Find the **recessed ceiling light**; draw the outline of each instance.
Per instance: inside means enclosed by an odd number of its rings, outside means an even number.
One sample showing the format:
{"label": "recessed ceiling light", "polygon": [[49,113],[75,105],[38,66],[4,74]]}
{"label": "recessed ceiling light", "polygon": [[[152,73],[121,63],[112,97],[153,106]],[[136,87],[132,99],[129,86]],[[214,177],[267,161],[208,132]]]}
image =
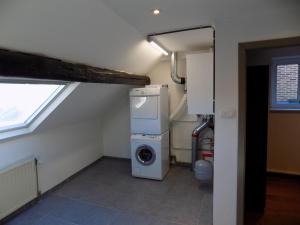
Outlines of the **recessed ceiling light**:
{"label": "recessed ceiling light", "polygon": [[152,15],[156,15],[156,16],[160,14],[160,10],[158,9],[154,9],[152,13],[154,14]]}

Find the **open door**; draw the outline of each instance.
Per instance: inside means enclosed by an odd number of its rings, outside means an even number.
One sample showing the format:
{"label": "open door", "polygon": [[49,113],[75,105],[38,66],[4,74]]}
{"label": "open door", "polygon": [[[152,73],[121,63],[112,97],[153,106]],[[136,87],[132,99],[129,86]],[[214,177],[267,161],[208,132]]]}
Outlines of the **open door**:
{"label": "open door", "polygon": [[246,211],[262,213],[264,211],[266,200],[266,173],[267,151],[267,138],[268,116],[269,73],[269,66],[253,66],[251,67],[247,67],[247,71],[246,112],[246,158],[245,181],[245,207]]}

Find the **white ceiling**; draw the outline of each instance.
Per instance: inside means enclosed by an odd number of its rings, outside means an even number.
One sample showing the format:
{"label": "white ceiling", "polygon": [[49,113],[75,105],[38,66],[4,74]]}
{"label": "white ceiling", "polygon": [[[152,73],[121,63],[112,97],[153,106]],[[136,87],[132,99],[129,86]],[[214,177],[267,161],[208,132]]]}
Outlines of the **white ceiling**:
{"label": "white ceiling", "polygon": [[[228,0],[224,1],[214,0],[85,0],[0,0],[0,47],[41,54],[76,62],[142,74],[147,73],[161,55],[145,41],[148,34],[209,24],[219,24],[216,28],[216,40],[224,20],[236,20],[232,23],[243,27],[244,23],[238,24],[243,19],[250,20],[257,15],[264,15],[270,13],[267,17],[270,21],[277,11],[294,9],[300,4],[299,0]],[[54,126],[55,124],[70,123],[103,114],[110,108],[110,104],[118,101],[119,96],[127,96],[127,87],[99,84],[93,85],[81,85],[48,119],[43,125],[48,126]],[[151,14],[151,10],[157,7],[161,9],[161,15],[156,17]],[[182,34],[181,40],[193,42]],[[172,35],[167,38],[170,44],[175,39]],[[195,34],[196,39],[200,41]]]}
{"label": "white ceiling", "polygon": [[[91,65],[141,74],[148,73],[161,55],[145,41],[148,34],[209,24],[220,26],[216,28],[216,38],[223,22],[228,19],[236,24],[243,19],[250,20],[257,15],[265,15],[272,11],[268,18],[272,20],[273,12],[293,9],[300,4],[299,0],[228,0],[224,1],[214,0],[85,0],[0,0],[0,47],[47,55],[48,56]],[[154,17],[150,11],[157,7],[161,9],[161,15]]]}
{"label": "white ceiling", "polygon": [[203,28],[201,29],[191,30],[180,32],[164,34],[152,36],[158,43],[169,51],[179,52],[194,51],[201,50],[209,48],[213,46],[213,29],[211,28]]}
{"label": "white ceiling", "polygon": [[103,3],[99,0],[0,0],[0,47],[33,53],[41,54],[70,61],[119,70],[140,74],[145,74],[155,63],[160,54],[148,44],[144,36]]}
{"label": "white ceiling", "polygon": [[80,83],[80,85],[58,106],[47,118],[40,126],[37,130],[42,130],[56,127],[68,124],[77,123],[81,121],[86,121],[90,119],[101,119],[110,109],[115,103],[120,101],[120,99],[128,97],[129,89],[135,87],[128,85],[106,84],[86,83]]}
{"label": "white ceiling", "polygon": [[[277,8],[281,10],[295,6],[297,0],[288,0],[284,1],[280,0],[227,0],[223,1],[217,0],[100,0],[103,2],[120,16],[144,35],[156,32],[162,32],[177,29],[187,28],[202,25],[213,25],[217,22],[227,20],[234,20],[238,18],[248,17],[251,18],[258,12],[262,12],[266,13]],[[162,13],[158,16],[153,16],[151,11],[155,8],[159,8]],[[272,9],[270,9],[270,5],[272,5]]]}

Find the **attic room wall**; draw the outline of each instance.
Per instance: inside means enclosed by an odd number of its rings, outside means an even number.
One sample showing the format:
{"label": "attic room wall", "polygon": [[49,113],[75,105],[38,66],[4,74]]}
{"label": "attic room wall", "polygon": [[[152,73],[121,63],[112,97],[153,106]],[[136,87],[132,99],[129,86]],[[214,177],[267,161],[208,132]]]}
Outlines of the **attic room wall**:
{"label": "attic room wall", "polygon": [[[294,135],[300,133],[300,112],[295,111],[269,111],[268,117],[268,149],[267,170],[271,172],[275,172],[293,174],[300,174],[300,144],[299,139]],[[247,62],[248,66],[263,65],[269,65],[271,69],[272,61],[272,57],[299,56],[300,54],[300,49],[299,45],[294,47],[281,48],[273,49],[260,49],[256,50],[248,51],[247,56]],[[270,75],[271,78],[271,72]]]}
{"label": "attic room wall", "polygon": [[[175,120],[170,124],[171,138],[171,155],[177,156],[176,157],[177,162],[191,163],[191,148],[192,136],[191,136],[193,129],[200,123],[195,115],[184,114]],[[184,94],[185,85],[176,84],[171,78],[170,60],[164,59],[166,60],[162,60],[152,68],[148,74],[150,76],[152,84],[167,84],[168,86],[169,97],[170,111],[170,116],[176,109],[176,108]],[[180,56],[178,62],[178,72],[179,76],[186,77],[186,63],[185,56]],[[201,137],[212,137],[213,133],[209,130],[205,130]],[[204,150],[205,146],[199,146]]]}
{"label": "attic room wall", "polygon": [[[125,158],[130,158],[130,121],[129,88],[127,93],[124,93],[124,97],[118,101],[118,103],[106,117],[104,121],[103,135],[104,153],[105,156],[109,156]],[[151,78],[151,84],[168,84],[169,88],[170,112],[174,111],[176,106],[179,102],[184,93],[184,86],[175,84],[171,79],[170,74],[170,60],[164,60],[159,62],[155,65],[153,67],[147,75]],[[176,154],[178,162],[189,162],[189,153],[185,155],[185,152],[180,151]],[[178,67],[180,74],[185,74],[185,60],[179,60]]]}
{"label": "attic room wall", "polygon": [[[104,125],[104,129],[105,131],[103,135],[104,151],[104,155],[116,157],[126,158],[130,158],[130,117],[129,88],[128,91],[123,98],[119,100],[118,107],[115,107],[105,120]],[[171,111],[175,110],[176,105],[180,100],[184,92],[184,87],[176,84],[172,81],[169,75],[170,68],[170,61],[166,60],[167,61],[161,61],[156,64],[153,67],[147,75],[151,78],[151,84],[168,84],[169,86],[170,110]],[[180,73],[185,68],[181,69],[180,68],[184,67],[185,63],[186,62],[182,61],[178,64]],[[118,135],[118,142],[115,141],[116,136],[116,132],[123,135]],[[177,161],[183,161],[179,156]]]}
{"label": "attic room wall", "polygon": [[300,112],[269,112],[268,127],[268,150],[267,171],[274,172],[300,175],[300,141],[298,135],[300,132]]}
{"label": "attic room wall", "polygon": [[[103,124],[103,154],[107,156],[125,158],[130,158],[130,121],[129,90],[134,87],[129,87],[127,91],[122,98],[118,99],[117,103],[105,117]],[[173,112],[180,101],[184,93],[184,85],[179,85],[173,82],[170,76],[170,60],[166,59],[163,59],[155,65],[153,67],[147,75],[151,78],[151,84],[167,84],[169,93],[170,114]],[[191,143],[191,134],[194,127],[198,125],[197,118],[195,117],[189,117],[188,120],[174,122],[173,126],[180,130],[182,137],[189,143]],[[173,141],[172,144],[171,154],[176,156],[177,162],[191,163],[191,154],[190,149],[180,148],[174,148]],[[178,63],[178,73],[185,76],[186,72],[185,65],[186,63],[184,58],[181,58]],[[184,125],[185,129],[182,129]]]}
{"label": "attic room wall", "polygon": [[[89,0],[85,1],[75,0],[55,0],[51,1],[43,0],[5,0],[0,2],[0,47],[10,49],[41,54],[70,61],[141,74],[145,73],[155,62],[159,58],[159,53],[148,45],[143,35],[98,0]],[[50,143],[56,143],[54,147],[57,151],[56,160],[48,162],[47,156],[40,168],[42,178],[41,184],[42,192],[47,190],[72,174],[101,156],[102,142],[101,128],[97,121],[91,122],[96,116],[103,117],[104,111],[109,109],[110,105],[105,103],[114,103],[114,97],[105,95],[106,91],[110,96],[114,92],[118,93],[118,89],[109,87],[102,95],[91,95],[84,99],[79,93],[76,103],[80,110],[76,109],[72,111],[76,119],[66,125],[63,120],[67,118],[60,112],[54,117],[49,118],[49,123],[46,123],[43,129],[34,134],[10,140],[6,142],[0,143],[0,159],[23,157],[31,152],[40,154],[42,160],[43,158],[40,147],[42,139],[50,145],[43,149],[46,155],[53,151]],[[20,150],[20,146],[28,148],[28,151]],[[86,102],[96,104],[89,104],[87,108],[83,107]],[[65,142],[60,139],[66,135]],[[102,100],[97,102],[97,98]],[[70,119],[75,118],[71,115]],[[68,112],[68,109],[63,111]]]}
{"label": "attic room wall", "polygon": [[[239,107],[238,98],[238,43],[287,37],[300,35],[299,0],[284,1],[278,0],[267,1],[243,2],[243,10],[238,10],[231,14],[222,8],[229,3],[221,4],[217,1],[203,2],[214,9],[213,13],[198,13],[198,8],[193,11],[201,17],[189,17],[189,13],[180,8],[181,4],[170,4],[176,8],[174,20],[168,20],[153,26],[148,32],[157,32],[212,23],[216,28],[216,112],[215,145],[214,190],[214,225],[227,225],[242,224],[243,212],[244,153],[243,140],[239,140],[239,120],[238,114],[233,118],[222,118],[222,111],[237,112]],[[22,50],[39,52],[53,56],[58,56],[71,60],[114,68],[135,71],[136,66],[140,65],[138,59],[148,62],[154,60],[154,50],[141,42],[146,34],[139,35],[135,29],[130,26],[120,18],[116,20],[116,16],[112,11],[113,19],[109,14],[106,7],[95,6],[96,2],[88,0],[89,4],[84,1],[56,0],[52,1],[24,0],[7,0],[1,1],[0,14],[0,43],[1,47],[15,48]],[[131,47],[142,46],[145,51],[130,51]],[[103,33],[107,35],[103,42],[101,37]],[[182,14],[177,14],[179,9]],[[40,4],[45,4],[43,8]],[[206,10],[206,6],[201,8]],[[78,6],[79,2],[83,4]],[[65,11],[69,13],[61,13]]]}
{"label": "attic room wall", "polygon": [[300,4],[296,1],[290,1],[292,7],[282,7],[278,1],[274,2],[270,1],[268,11],[258,11],[260,10],[249,11],[249,15],[244,15],[231,20],[224,20],[216,22],[216,90],[215,145],[214,178],[214,217],[213,224],[217,225],[221,225],[243,224],[244,172],[245,161],[243,135],[242,130],[239,130],[239,115],[233,118],[222,118],[222,111],[233,111],[237,112],[239,105],[239,87],[238,83],[239,79],[238,68],[238,43],[298,36],[300,35],[299,24],[300,19],[298,11]]}
{"label": "attic room wall", "polygon": [[[176,108],[176,107],[180,101],[184,93],[184,85],[176,84],[176,83],[172,81],[171,77],[170,66],[170,59],[166,59],[159,62],[152,68],[148,74],[151,80],[151,84],[167,84],[168,86],[169,98],[169,103],[170,115]],[[178,72],[179,76],[181,76],[185,77],[186,71],[186,62],[184,58],[179,58],[178,63]]]}
{"label": "attic room wall", "polygon": [[[162,60],[152,68],[152,69],[149,73],[149,75],[151,79],[151,83],[154,84],[167,84],[168,86],[169,98],[169,106],[170,114],[175,111],[176,107],[179,103],[184,93],[184,85],[179,85],[172,81],[170,73],[170,60]],[[186,163],[190,162],[190,156],[189,152],[184,149],[173,149],[174,145],[172,141],[172,126],[170,123],[171,139],[171,155],[175,155],[178,162],[186,162]],[[186,62],[184,59],[180,58],[178,61],[178,72],[179,76],[185,76],[186,72]]]}
{"label": "attic room wall", "polygon": [[78,171],[100,158],[103,154],[103,117],[108,114],[118,100],[127,93],[130,86],[126,85],[81,83],[41,124],[34,133],[0,142],[0,167],[12,163],[29,156],[37,157],[39,162],[38,168],[41,190],[43,192],[63,181]]}
{"label": "attic room wall", "polygon": [[129,88],[124,91],[122,96],[116,100],[114,106],[111,107],[109,112],[105,116],[103,120],[103,152],[104,156],[107,156],[121,158],[125,158],[129,159],[131,154],[130,149],[130,117],[129,94],[129,90],[134,87],[127,86]]}
{"label": "attic room wall", "polygon": [[102,156],[101,145],[101,124],[99,120],[90,120],[62,126],[35,132],[32,134],[7,140],[0,142],[0,165],[8,165],[21,159],[31,156],[38,157],[39,162],[38,167],[38,172],[40,191],[43,193],[58,184],[86,166],[98,159]]}

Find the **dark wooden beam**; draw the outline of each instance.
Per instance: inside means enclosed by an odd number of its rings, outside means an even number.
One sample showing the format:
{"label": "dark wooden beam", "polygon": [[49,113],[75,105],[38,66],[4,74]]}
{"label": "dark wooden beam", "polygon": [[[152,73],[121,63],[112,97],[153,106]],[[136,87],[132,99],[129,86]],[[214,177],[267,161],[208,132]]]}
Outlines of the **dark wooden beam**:
{"label": "dark wooden beam", "polygon": [[143,85],[150,84],[150,78],[147,76],[141,76],[124,72],[90,66],[82,64],[72,63],[49,57],[31,54],[8,50],[0,49],[0,76],[15,78],[24,78],[39,79],[50,80],[73,81],[79,82],[102,83],[127,84],[134,85]]}

